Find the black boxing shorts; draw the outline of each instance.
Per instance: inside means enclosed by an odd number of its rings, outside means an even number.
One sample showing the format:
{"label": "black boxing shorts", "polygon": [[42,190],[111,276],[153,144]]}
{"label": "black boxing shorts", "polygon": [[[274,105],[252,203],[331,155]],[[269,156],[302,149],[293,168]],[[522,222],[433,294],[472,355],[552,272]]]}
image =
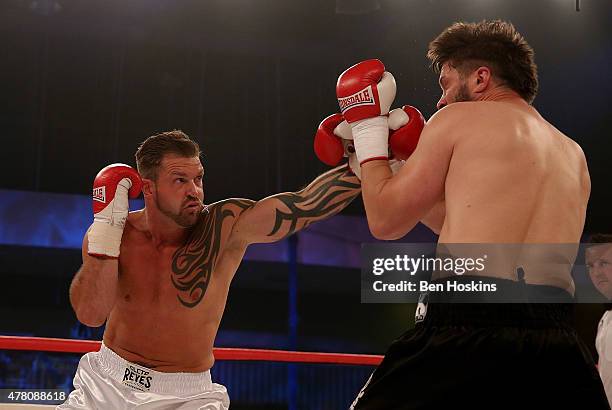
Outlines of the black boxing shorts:
{"label": "black boxing shorts", "polygon": [[391,344],[382,362],[367,381],[350,408],[355,410],[408,409],[609,409],[609,405],[592,357],[585,344],[578,337],[573,325],[573,299],[567,292],[550,286],[532,285],[502,279],[484,278],[488,282],[512,291],[542,295],[551,295],[555,303],[450,303],[443,301],[421,300],[417,308],[417,322],[414,328],[406,332]]}

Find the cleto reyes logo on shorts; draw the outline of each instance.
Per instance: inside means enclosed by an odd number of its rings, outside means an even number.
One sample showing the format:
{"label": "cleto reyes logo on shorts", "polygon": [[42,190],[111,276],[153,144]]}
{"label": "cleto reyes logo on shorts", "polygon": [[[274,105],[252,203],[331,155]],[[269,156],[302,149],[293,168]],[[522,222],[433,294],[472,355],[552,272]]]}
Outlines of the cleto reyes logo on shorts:
{"label": "cleto reyes logo on shorts", "polygon": [[149,391],[150,389],[153,376],[149,376],[150,372],[149,370],[130,365],[125,368],[122,383],[137,390],[142,391]]}
{"label": "cleto reyes logo on shorts", "polygon": [[351,108],[358,106],[371,105],[375,105],[374,94],[373,96],[372,87],[371,85],[364,89],[354,94],[346,97],[338,98],[339,105],[342,113]]}
{"label": "cleto reyes logo on shorts", "polygon": [[96,201],[106,203],[105,186],[100,186],[102,187],[93,188],[93,200]]}

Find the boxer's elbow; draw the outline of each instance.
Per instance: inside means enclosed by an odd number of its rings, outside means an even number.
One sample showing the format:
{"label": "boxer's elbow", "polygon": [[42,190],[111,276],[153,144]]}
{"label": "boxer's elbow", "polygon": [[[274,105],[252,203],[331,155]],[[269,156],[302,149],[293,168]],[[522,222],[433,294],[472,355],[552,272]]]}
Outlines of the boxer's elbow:
{"label": "boxer's elbow", "polygon": [[95,328],[103,326],[106,321],[106,318],[95,317],[91,316],[93,317],[85,317],[82,319],[77,317],[80,323],[81,323],[86,326]]}
{"label": "boxer's elbow", "polygon": [[107,318],[108,314],[95,306],[91,305],[91,301],[86,301],[78,300],[71,291],[70,299],[72,307],[78,321],[84,325],[91,327],[99,327],[103,325]]}
{"label": "boxer's elbow", "polygon": [[370,228],[371,233],[374,237],[375,238],[379,240],[392,240],[397,239],[390,234],[377,228]]}
{"label": "boxer's elbow", "polygon": [[368,220],[369,228],[371,233],[376,239],[383,240],[395,240],[400,238],[404,236],[407,232],[406,228],[402,225],[390,218],[377,218],[374,220]]}
{"label": "boxer's elbow", "polygon": [[366,203],[366,210],[370,232],[376,239],[383,240],[394,240],[402,237],[415,226],[418,221],[404,209],[399,206],[394,198],[381,199],[376,205],[378,206],[368,208]]}
{"label": "boxer's elbow", "polygon": [[382,240],[392,240],[400,238],[407,232],[406,226],[410,221],[407,220],[400,198],[395,194],[395,190],[383,189],[367,189],[363,191],[363,197],[368,223],[371,234],[377,239]]}
{"label": "boxer's elbow", "polygon": [[99,327],[105,324],[107,318],[106,315],[101,314],[90,309],[74,309],[78,321],[84,325],[90,327]]}
{"label": "boxer's elbow", "polygon": [[101,276],[115,278],[116,276],[116,267],[105,270],[103,269],[91,269],[90,263],[87,263],[78,271],[70,286],[69,293],[70,302],[77,319],[83,324],[90,327],[100,327],[105,323],[115,303],[117,290],[116,280],[104,282],[99,280]]}

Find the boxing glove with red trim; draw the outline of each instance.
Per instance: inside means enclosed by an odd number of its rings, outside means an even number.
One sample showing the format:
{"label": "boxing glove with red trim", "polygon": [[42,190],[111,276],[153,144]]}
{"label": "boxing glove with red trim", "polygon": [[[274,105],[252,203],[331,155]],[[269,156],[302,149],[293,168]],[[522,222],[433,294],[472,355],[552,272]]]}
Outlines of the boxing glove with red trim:
{"label": "boxing glove with red trim", "polygon": [[94,220],[88,233],[88,254],[93,256],[117,258],[120,252],[120,244],[129,209],[129,203],[128,198],[136,198],[140,193],[142,186],[142,181],[137,171],[128,165],[116,163],[103,168],[96,176],[93,186],[93,206]]}
{"label": "boxing glove with red trim", "polygon": [[322,162],[330,166],[338,166],[344,157],[348,157],[348,166],[351,171],[360,178],[360,167],[355,154],[354,144],[350,125],[344,119],[341,113],[336,113],[325,118],[320,124],[315,135],[314,142],[314,149],[317,156]]}
{"label": "boxing glove with red trim", "polygon": [[341,161],[344,156],[344,149],[341,136],[335,133],[336,128],[344,119],[341,113],[335,113],[325,118],[320,124],[316,132],[314,139],[314,151],[318,158],[324,163],[330,166],[337,166]]}
{"label": "boxing glove with red trim", "polygon": [[388,125],[386,116],[395,96],[396,88],[395,81],[392,75],[385,71],[384,64],[379,60],[373,59],[361,62],[347,69],[339,76],[336,87],[336,93],[340,108],[347,122],[351,125],[357,157],[360,164],[371,160],[388,158]]}
{"label": "boxing glove with red trim", "polygon": [[389,114],[388,121],[388,125],[390,130],[389,141],[389,145],[394,158],[401,160],[407,159],[415,150],[422,131],[425,125],[425,119],[419,110],[412,106],[404,105],[403,107],[392,110]]}

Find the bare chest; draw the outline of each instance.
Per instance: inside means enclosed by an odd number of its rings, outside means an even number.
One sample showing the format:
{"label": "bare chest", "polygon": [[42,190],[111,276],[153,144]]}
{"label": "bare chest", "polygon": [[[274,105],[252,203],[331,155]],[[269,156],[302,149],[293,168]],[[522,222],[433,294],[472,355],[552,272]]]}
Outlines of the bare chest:
{"label": "bare chest", "polygon": [[219,284],[216,271],[218,261],[221,259],[221,251],[212,254],[206,250],[206,246],[195,248],[188,243],[184,247],[157,249],[152,245],[135,241],[131,243],[128,237],[126,246],[122,246],[121,255],[119,263],[119,300],[134,307],[145,306],[150,309],[163,308],[165,312],[183,308],[193,309],[199,306],[214,293]]}

